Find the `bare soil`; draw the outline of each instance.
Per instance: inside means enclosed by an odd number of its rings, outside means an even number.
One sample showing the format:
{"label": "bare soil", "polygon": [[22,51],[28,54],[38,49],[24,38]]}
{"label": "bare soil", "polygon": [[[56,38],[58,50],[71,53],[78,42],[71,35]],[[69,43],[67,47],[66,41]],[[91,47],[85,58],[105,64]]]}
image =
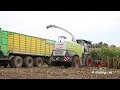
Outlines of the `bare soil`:
{"label": "bare soil", "polygon": [[105,67],[100,68],[92,67],[86,68],[88,67],[74,68],[70,67],[70,68],[59,67],[55,67],[41,66],[43,67],[39,67],[25,68],[2,68],[1,66],[0,71],[0,79],[120,79],[120,69],[109,69]]}

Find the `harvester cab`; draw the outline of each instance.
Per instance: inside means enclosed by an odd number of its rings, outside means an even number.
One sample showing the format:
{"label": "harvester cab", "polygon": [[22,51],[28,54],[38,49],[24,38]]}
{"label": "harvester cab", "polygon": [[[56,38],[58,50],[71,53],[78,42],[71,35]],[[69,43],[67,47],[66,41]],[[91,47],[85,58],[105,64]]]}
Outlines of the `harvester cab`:
{"label": "harvester cab", "polygon": [[58,38],[58,42],[63,42],[67,41],[67,38],[64,36],[59,36]]}
{"label": "harvester cab", "polygon": [[89,49],[91,46],[90,42],[86,40],[82,39],[78,39],[76,40],[78,44],[82,45],[84,48],[84,53],[89,54]]}

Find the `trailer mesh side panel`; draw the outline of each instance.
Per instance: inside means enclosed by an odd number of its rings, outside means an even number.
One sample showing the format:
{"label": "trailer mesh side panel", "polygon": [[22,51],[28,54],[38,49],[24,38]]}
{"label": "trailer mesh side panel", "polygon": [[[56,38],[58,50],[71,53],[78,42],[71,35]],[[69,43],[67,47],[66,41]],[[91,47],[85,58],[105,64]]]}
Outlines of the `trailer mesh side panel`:
{"label": "trailer mesh side panel", "polygon": [[9,32],[8,38],[9,37],[8,41],[9,43],[8,42],[9,50],[8,48],[9,52],[13,53],[16,52],[30,53],[35,54],[39,54],[45,56],[50,56],[52,52],[54,45],[55,41],[50,40],[37,37],[26,35],[13,32]]}

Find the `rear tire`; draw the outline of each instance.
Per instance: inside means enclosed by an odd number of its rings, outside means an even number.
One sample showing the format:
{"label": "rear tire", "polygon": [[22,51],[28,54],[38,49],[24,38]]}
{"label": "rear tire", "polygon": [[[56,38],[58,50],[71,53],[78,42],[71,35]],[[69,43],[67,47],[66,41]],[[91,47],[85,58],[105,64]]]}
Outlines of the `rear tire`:
{"label": "rear tire", "polygon": [[11,68],[19,68],[23,65],[23,61],[21,57],[20,56],[16,56],[14,57],[10,60],[9,64]]}
{"label": "rear tire", "polygon": [[28,56],[24,58],[23,61],[23,66],[28,68],[33,67],[34,62],[32,57]]}
{"label": "rear tire", "polygon": [[36,57],[34,60],[34,66],[37,67],[41,67],[44,63],[43,59],[40,57]]}

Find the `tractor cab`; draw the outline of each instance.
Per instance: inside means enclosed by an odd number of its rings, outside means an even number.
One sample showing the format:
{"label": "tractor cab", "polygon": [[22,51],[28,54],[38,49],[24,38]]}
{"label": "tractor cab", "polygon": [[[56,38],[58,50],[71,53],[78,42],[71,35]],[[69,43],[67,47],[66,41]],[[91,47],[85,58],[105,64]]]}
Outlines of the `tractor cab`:
{"label": "tractor cab", "polygon": [[84,48],[84,53],[88,53],[87,54],[89,53],[89,49],[91,46],[90,42],[86,40],[82,39],[77,39],[79,40],[76,40],[78,44],[82,45]]}
{"label": "tractor cab", "polygon": [[82,39],[78,39],[76,40],[78,44],[80,44],[84,46],[87,46],[89,49],[91,47],[91,43],[89,41]]}
{"label": "tractor cab", "polygon": [[67,38],[64,36],[59,36],[58,38],[58,42],[63,42],[67,41]]}

